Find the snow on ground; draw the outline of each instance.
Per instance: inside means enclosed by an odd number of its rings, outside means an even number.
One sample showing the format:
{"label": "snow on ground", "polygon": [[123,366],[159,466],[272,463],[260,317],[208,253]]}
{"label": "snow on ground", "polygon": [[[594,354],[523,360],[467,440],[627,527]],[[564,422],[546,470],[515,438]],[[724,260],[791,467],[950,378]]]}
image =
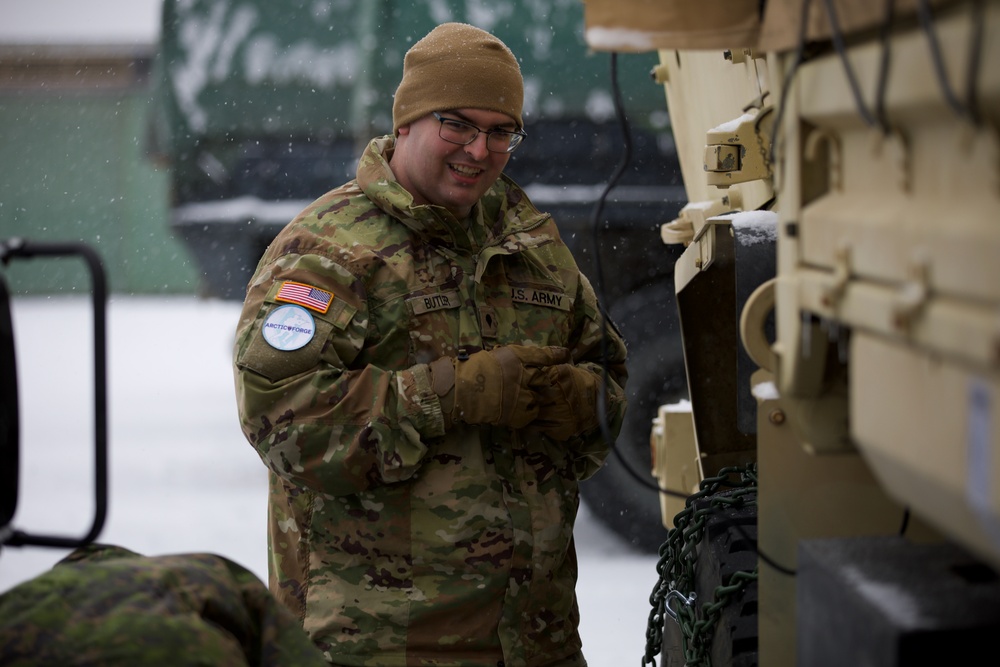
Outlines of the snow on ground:
{"label": "snow on ground", "polygon": [[[108,340],[110,495],[108,519],[99,539],[147,555],[198,552],[218,553],[244,565],[266,582],[265,525],[266,471],[238,429],[230,366],[230,344],[239,310],[239,304],[190,298],[113,297],[108,307]],[[20,398],[21,443],[19,503],[13,526],[31,533],[83,536],[89,529],[93,512],[93,403],[92,322],[90,301],[82,297],[14,298],[13,313]],[[643,654],[650,593],[656,581],[656,556],[637,553],[593,519],[584,507],[576,529],[581,581],[578,586],[584,647],[590,667],[613,667],[639,663]],[[13,546],[0,551],[0,593],[45,571],[66,554],[67,550]]]}

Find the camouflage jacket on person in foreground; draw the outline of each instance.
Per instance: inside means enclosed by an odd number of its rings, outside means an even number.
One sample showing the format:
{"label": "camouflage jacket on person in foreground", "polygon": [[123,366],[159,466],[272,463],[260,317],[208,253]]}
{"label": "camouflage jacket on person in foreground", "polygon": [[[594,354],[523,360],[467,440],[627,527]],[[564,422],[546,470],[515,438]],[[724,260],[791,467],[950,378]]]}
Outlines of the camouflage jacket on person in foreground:
{"label": "camouflage jacket on person in foreground", "polygon": [[[578,483],[598,470],[610,450],[599,429],[558,443],[535,430],[456,424],[446,430],[439,399],[431,388],[427,364],[437,359],[509,344],[568,347],[576,365],[600,376],[602,323],[595,296],[547,214],[539,213],[515,183],[503,176],[473,209],[471,226],[437,206],[415,206],[387,167],[393,137],[374,139],[359,163],[357,179],[320,197],[279,234],[264,255],[249,286],[235,345],[237,398],[243,431],[270,470],[269,539],[271,590],[301,618],[307,632],[335,665],[582,665],[575,588],[577,569],[572,533],[579,502]],[[607,416],[615,434],[624,415],[625,347],[613,327],[607,327],[609,372]]]}
{"label": "camouflage jacket on person in foreground", "polygon": [[323,667],[327,661],[298,624],[297,619],[277,602],[257,576],[226,558],[206,553],[145,557],[121,547],[95,544],[78,549],[44,573],[0,595],[0,664],[10,667],[66,666],[115,667],[188,667],[218,665],[256,667]]}

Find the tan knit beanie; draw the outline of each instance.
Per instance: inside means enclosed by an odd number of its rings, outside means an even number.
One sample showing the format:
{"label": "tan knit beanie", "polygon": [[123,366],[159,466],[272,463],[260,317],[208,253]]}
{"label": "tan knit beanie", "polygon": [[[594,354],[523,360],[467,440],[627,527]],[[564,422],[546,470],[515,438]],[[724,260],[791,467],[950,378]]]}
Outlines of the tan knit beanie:
{"label": "tan knit beanie", "polygon": [[522,128],[523,80],[515,56],[503,42],[489,33],[470,25],[458,23],[447,23],[438,26],[411,47],[405,55],[402,80],[395,94],[393,106],[393,129],[396,134],[399,128],[435,111],[465,108],[483,109],[507,114]]}

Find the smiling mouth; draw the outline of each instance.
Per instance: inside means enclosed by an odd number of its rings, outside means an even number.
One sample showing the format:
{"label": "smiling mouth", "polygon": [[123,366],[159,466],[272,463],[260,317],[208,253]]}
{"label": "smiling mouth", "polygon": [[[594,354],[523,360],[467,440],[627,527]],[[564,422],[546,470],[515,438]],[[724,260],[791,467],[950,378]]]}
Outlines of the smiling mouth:
{"label": "smiling mouth", "polygon": [[469,177],[475,177],[482,173],[482,171],[484,170],[466,166],[454,164],[449,164],[449,168],[460,176]]}

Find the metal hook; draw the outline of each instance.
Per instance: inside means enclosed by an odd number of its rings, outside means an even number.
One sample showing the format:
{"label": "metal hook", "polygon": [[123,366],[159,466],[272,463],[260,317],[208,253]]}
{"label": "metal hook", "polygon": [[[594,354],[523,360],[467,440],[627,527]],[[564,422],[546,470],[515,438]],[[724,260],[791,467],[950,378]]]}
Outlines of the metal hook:
{"label": "metal hook", "polygon": [[687,596],[676,590],[670,590],[665,597],[665,605],[664,609],[666,614],[668,615],[676,622],[678,621],[677,612],[670,607],[670,603],[671,599],[675,599],[679,600],[689,607],[691,606],[696,598],[696,594],[693,592]]}

